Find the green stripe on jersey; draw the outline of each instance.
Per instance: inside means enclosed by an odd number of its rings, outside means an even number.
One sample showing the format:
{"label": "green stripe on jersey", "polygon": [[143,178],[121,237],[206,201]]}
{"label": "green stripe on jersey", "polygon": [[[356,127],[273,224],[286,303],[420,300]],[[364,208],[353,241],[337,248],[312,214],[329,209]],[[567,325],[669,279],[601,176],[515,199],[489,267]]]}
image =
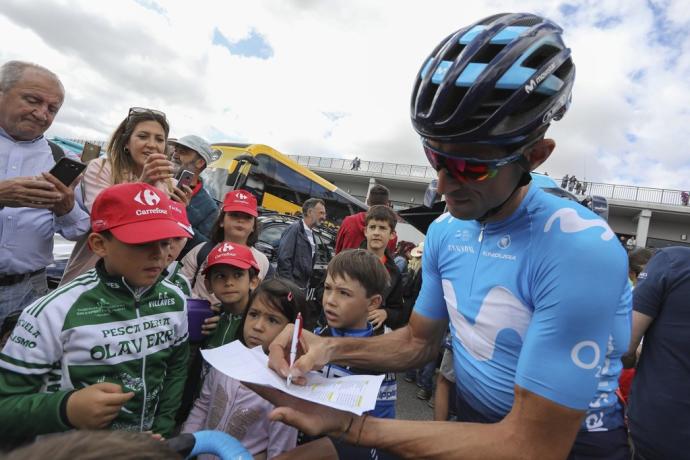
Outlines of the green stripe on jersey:
{"label": "green stripe on jersey", "polygon": [[54,364],[38,364],[30,363],[16,359],[2,353],[0,353],[0,360],[1,360],[13,365],[29,369],[52,369]]}
{"label": "green stripe on jersey", "polygon": [[27,311],[27,313],[37,318],[47,304],[54,300],[58,296],[76,287],[91,284],[95,282],[99,282],[99,278],[95,272],[91,273],[88,273],[75,279],[69,283],[38,300],[36,304]]}

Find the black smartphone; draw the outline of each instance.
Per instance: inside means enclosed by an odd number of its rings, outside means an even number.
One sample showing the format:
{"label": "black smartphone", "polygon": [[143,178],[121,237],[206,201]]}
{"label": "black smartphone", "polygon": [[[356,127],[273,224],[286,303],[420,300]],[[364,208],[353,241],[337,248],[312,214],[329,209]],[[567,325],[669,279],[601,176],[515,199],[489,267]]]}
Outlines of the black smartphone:
{"label": "black smartphone", "polygon": [[81,162],[86,163],[90,161],[99,157],[101,150],[100,146],[87,142],[85,142],[83,148],[81,155]]}
{"label": "black smartphone", "polygon": [[190,171],[186,170],[182,170],[178,175],[177,180],[178,178],[178,182],[177,185],[180,189],[182,185],[184,185],[190,186],[192,180],[194,176],[194,173]]}
{"label": "black smartphone", "polygon": [[66,186],[70,186],[74,181],[83,171],[86,167],[86,165],[80,162],[66,157],[62,157],[49,172]]}

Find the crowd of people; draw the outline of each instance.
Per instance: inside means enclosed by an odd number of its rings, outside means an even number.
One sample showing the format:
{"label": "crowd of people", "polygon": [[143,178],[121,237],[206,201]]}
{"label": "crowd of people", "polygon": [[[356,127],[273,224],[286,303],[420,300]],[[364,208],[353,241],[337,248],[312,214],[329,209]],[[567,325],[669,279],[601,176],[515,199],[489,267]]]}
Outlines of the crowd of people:
{"label": "crowd of people", "polygon": [[[302,217],[287,229],[279,242],[276,270],[255,246],[260,229],[256,197],[244,190],[230,190],[219,207],[206,191],[200,174],[215,155],[205,140],[193,134],[170,141],[170,125],[163,111],[133,106],[108,141],[105,157],[90,161],[81,179],[66,185],[49,172],[60,156],[43,136],[61,107],[66,92],[57,75],[40,66],[14,60],[0,66],[0,316],[3,344],[0,354],[0,443],[16,458],[36,458],[37,452],[94,449],[118,439],[91,430],[142,432],[115,448],[146,448],[179,433],[216,430],[231,434],[256,458],[452,458],[627,459],[688,458],[690,398],[687,388],[690,315],[684,307],[690,291],[690,248],[666,248],[652,254],[643,248],[624,248],[604,220],[580,205],[548,194],[530,184],[530,174],[553,154],[556,142],[544,136],[551,123],[561,119],[569,108],[576,70],[559,25],[532,14],[498,14],[448,35],[424,62],[413,89],[411,117],[429,163],[438,173],[438,192],[444,195],[447,209],[429,228],[423,245],[396,240],[397,219],[384,186],[371,187],[367,211],[344,219],[323,281],[314,281],[315,228],[327,218],[326,202],[312,197],[302,204]],[[384,374],[375,409],[360,416],[305,401],[266,387],[242,384],[204,363],[199,350],[220,347],[237,340],[268,353],[270,368],[297,385],[306,385],[309,370],[334,378],[356,374]],[[420,385],[418,397],[433,401],[434,421],[396,420],[397,372]],[[45,276],[55,232],[77,242],[60,287],[49,294]],[[289,363],[295,319],[312,314],[304,294],[312,287],[320,291],[315,330],[302,332],[297,361]],[[496,80],[517,62],[530,66],[536,79],[502,81],[502,91],[495,91]],[[194,322],[187,305],[193,300],[205,305],[207,316]],[[460,73],[477,60],[492,71]],[[59,448],[45,435],[69,431]],[[583,194],[587,188],[571,176],[565,184]],[[481,119],[485,103],[495,107],[499,115]]]}

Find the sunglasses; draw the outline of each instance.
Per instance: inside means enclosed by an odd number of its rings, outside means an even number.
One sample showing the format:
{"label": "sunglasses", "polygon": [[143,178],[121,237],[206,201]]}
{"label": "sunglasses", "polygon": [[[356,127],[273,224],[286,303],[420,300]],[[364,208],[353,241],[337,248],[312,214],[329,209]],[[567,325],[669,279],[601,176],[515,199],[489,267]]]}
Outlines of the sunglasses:
{"label": "sunglasses", "polygon": [[129,110],[128,114],[128,118],[132,116],[132,115],[145,113],[146,114],[150,114],[161,117],[165,120],[166,120],[166,116],[164,112],[158,110],[140,107],[131,107]]}
{"label": "sunglasses", "polygon": [[479,182],[496,177],[499,168],[520,161],[527,146],[521,147],[518,151],[513,153],[506,157],[494,160],[484,160],[468,157],[458,157],[457,155],[441,151],[430,146],[427,140],[423,138],[422,141],[424,151],[428,160],[431,165],[437,172],[444,168],[454,179],[462,182],[471,181]]}

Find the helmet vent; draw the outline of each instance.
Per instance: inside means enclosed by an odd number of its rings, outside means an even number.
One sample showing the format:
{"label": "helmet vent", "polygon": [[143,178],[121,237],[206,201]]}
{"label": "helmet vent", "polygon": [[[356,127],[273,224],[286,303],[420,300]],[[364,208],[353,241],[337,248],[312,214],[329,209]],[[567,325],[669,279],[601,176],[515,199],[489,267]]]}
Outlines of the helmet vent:
{"label": "helmet vent", "polygon": [[551,45],[546,44],[538,48],[538,49],[534,52],[524,61],[523,66],[536,69],[540,68],[545,63],[560,52],[558,48]]}
{"label": "helmet vent", "polygon": [[532,27],[542,23],[544,20],[541,18],[537,16],[530,15],[530,17],[527,17],[510,24],[511,26],[515,26]]}
{"label": "helmet vent", "polygon": [[488,44],[480,49],[472,58],[472,62],[479,63],[487,64],[491,62],[496,56],[504,47],[506,45]]}
{"label": "helmet vent", "polygon": [[566,80],[567,77],[570,73],[574,66],[572,61],[569,57],[554,73],[554,75],[555,75],[562,80]]}

